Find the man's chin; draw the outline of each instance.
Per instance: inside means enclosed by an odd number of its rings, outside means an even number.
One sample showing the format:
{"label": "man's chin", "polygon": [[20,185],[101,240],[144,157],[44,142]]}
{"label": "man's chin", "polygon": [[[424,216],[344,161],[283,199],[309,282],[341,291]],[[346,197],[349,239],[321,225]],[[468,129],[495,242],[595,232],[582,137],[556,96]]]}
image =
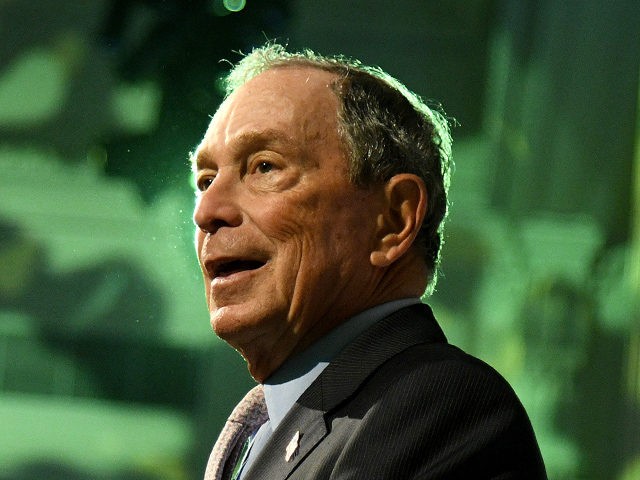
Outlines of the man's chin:
{"label": "man's chin", "polygon": [[210,312],[210,324],[215,334],[222,339],[226,341],[230,338],[237,336],[242,329],[242,322],[237,319],[234,319],[233,311],[233,307],[226,306],[224,307],[220,307],[215,309]]}
{"label": "man's chin", "polygon": [[210,324],[215,334],[220,338],[235,348],[239,349],[248,342],[253,342],[259,336],[264,336],[265,332],[263,330],[262,335],[256,333],[264,329],[259,327],[262,322],[254,312],[247,311],[244,305],[229,305],[213,309],[210,314]]}

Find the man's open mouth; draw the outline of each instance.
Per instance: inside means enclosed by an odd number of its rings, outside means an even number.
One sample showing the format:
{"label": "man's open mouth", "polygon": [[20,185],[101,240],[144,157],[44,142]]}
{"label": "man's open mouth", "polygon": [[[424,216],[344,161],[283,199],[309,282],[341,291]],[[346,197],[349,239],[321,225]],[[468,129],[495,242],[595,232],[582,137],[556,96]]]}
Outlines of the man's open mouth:
{"label": "man's open mouth", "polygon": [[255,270],[263,266],[266,263],[255,260],[231,260],[233,261],[224,262],[217,266],[215,270],[214,278],[221,278],[229,276],[236,273],[244,271]]}

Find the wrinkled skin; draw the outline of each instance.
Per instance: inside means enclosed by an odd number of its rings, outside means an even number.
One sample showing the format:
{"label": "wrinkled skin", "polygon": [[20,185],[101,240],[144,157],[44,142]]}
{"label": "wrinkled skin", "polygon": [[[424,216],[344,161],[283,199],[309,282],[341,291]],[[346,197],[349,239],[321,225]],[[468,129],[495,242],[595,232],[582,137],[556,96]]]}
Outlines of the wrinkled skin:
{"label": "wrinkled skin", "polygon": [[287,67],[267,70],[236,90],[219,108],[194,156],[198,196],[194,213],[197,253],[203,274],[211,324],[216,334],[241,352],[247,361],[251,373],[256,380],[263,381],[288,357],[306,347],[354,314],[380,302],[389,291],[384,269],[371,263],[371,255],[380,243],[385,197],[383,187],[362,188],[354,186],[348,179],[346,156],[337,132],[338,100],[329,85],[335,78],[328,72],[305,67]]}

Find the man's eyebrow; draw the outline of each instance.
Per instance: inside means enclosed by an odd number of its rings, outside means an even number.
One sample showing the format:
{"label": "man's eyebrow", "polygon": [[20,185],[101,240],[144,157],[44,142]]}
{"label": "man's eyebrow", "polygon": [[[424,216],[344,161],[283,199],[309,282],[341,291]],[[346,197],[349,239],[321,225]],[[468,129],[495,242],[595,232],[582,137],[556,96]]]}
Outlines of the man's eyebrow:
{"label": "man's eyebrow", "polygon": [[[294,144],[293,138],[285,132],[275,129],[265,129],[265,130],[245,132],[239,135],[231,140],[232,147],[237,155],[254,149],[274,147],[278,146],[291,148]],[[213,156],[205,149],[200,150],[199,146],[195,151],[190,153],[189,157],[191,165],[193,171],[200,169],[213,162]]]}
{"label": "man's eyebrow", "polygon": [[233,139],[233,144],[237,150],[242,150],[250,148],[263,148],[272,145],[292,145],[293,141],[292,137],[281,130],[273,129],[264,129],[266,130],[255,131],[251,131],[244,133]]}
{"label": "man's eyebrow", "polygon": [[191,167],[192,172],[196,173],[195,172],[203,168],[205,164],[209,163],[209,156],[206,151],[199,150],[199,146],[197,149],[189,154],[189,160]]}

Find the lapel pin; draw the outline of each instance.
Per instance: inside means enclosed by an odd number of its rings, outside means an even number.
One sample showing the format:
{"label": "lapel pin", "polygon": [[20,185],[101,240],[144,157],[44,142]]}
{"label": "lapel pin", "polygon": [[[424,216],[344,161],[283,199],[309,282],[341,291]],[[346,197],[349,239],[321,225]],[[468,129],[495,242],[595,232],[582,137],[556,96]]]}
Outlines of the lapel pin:
{"label": "lapel pin", "polygon": [[294,457],[298,450],[299,446],[299,441],[301,436],[299,431],[296,432],[289,443],[286,448],[285,455],[285,461],[288,462]]}

